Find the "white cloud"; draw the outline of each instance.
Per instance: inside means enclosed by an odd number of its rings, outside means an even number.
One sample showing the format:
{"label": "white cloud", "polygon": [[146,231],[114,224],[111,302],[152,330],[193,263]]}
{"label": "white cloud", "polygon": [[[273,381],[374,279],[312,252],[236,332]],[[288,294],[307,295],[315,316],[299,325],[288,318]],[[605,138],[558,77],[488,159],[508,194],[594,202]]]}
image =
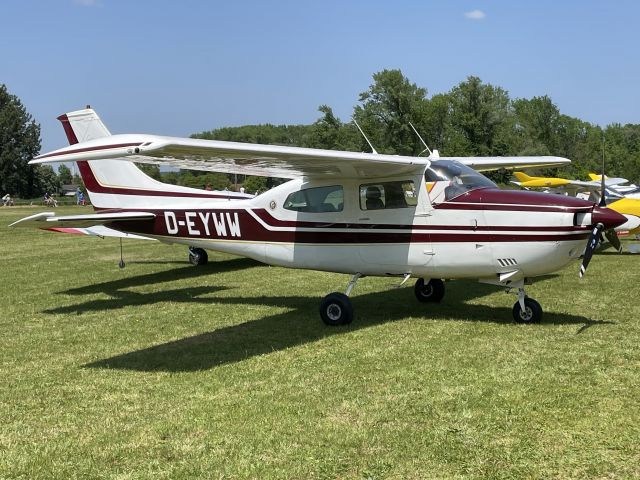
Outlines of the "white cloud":
{"label": "white cloud", "polygon": [[475,10],[469,11],[464,13],[464,15],[467,19],[476,20],[483,20],[486,16],[486,14],[482,11],[477,9]]}
{"label": "white cloud", "polygon": [[87,7],[100,6],[100,4],[99,0],[73,0],[76,5],[84,6]]}

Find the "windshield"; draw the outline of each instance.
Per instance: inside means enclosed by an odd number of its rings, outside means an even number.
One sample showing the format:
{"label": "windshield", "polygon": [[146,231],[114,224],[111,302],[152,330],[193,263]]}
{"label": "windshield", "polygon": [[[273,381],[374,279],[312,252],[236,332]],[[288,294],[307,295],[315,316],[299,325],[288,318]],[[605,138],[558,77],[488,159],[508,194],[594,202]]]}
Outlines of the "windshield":
{"label": "windshield", "polygon": [[447,181],[449,184],[445,190],[445,199],[449,200],[466,192],[480,188],[497,188],[497,185],[481,174],[473,169],[453,160],[434,160],[424,174],[427,182]]}

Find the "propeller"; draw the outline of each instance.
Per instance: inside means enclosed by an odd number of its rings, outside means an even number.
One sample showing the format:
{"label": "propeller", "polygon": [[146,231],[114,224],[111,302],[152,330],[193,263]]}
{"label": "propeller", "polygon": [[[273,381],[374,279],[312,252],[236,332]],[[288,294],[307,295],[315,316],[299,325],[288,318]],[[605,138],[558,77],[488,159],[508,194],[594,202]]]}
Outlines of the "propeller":
{"label": "propeller", "polygon": [[[605,168],[605,138],[603,132],[602,145],[602,160],[601,183],[600,200],[598,206],[601,207],[606,207],[607,203],[606,204],[605,192],[606,185]],[[605,237],[609,242],[619,253],[622,252],[622,248],[621,243],[614,229],[607,229],[604,233]],[[602,235],[600,235],[600,239],[602,240]]]}
{"label": "propeller", "polygon": [[[604,242],[603,234],[614,248],[621,252],[622,248],[620,241],[614,229],[615,225],[619,225],[624,222],[615,221],[611,214],[615,216],[617,212],[602,210],[606,209],[605,186],[606,188],[605,175],[605,140],[603,134],[602,151],[602,160],[601,183],[600,200],[598,206],[593,208],[592,219],[595,223],[590,233],[583,257],[579,275],[581,279],[585,274],[594,252],[597,247],[599,242]],[[605,231],[605,222],[608,227]]]}
{"label": "propeller", "polygon": [[585,274],[594,252],[596,248],[601,237],[602,230],[604,229],[604,225],[601,223],[597,223],[593,228],[589,236],[586,248],[584,253],[579,275],[581,279]]}

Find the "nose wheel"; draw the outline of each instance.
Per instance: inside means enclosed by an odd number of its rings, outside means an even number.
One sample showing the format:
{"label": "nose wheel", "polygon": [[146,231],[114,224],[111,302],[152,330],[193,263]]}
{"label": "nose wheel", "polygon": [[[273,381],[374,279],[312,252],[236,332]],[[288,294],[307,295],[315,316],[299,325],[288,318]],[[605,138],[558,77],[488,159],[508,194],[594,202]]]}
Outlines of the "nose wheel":
{"label": "nose wheel", "polygon": [[541,305],[535,300],[524,295],[524,288],[518,288],[518,300],[513,307],[512,312],[514,320],[518,323],[538,323],[541,321],[543,312]]}
{"label": "nose wheel", "polygon": [[199,248],[189,247],[189,261],[192,265],[196,266],[200,266],[208,264],[208,255],[205,249]]}

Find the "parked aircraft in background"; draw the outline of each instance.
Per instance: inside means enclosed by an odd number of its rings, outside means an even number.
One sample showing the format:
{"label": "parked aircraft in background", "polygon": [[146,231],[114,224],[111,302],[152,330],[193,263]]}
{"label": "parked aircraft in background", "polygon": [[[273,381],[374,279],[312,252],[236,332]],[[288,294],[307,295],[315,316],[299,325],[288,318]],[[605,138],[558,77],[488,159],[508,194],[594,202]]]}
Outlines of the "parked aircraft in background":
{"label": "parked aircraft in background", "polygon": [[[609,189],[618,194],[624,196],[628,198],[633,198],[640,199],[640,187],[637,185],[631,183],[630,185],[627,179],[619,179],[624,181],[610,186]],[[601,182],[601,175],[593,173],[589,173],[589,177],[594,181]],[[611,179],[605,175],[605,179],[608,185]]]}
{"label": "parked aircraft in background", "polygon": [[[580,192],[585,192],[585,197],[596,203],[600,201],[602,186],[602,175],[590,174],[591,181],[568,180],[563,178],[545,177],[533,177],[521,172],[514,172],[514,176],[519,180],[511,182],[524,188],[542,188],[551,193],[567,193],[573,195],[580,195]],[[629,182],[625,178],[610,178],[605,176],[605,198],[607,207],[625,216],[627,221],[614,229],[619,234],[640,234],[640,194],[637,198],[632,195],[626,196],[619,193],[619,189]]]}
{"label": "parked aircraft in background", "polygon": [[[617,212],[577,198],[526,191],[503,191],[476,170],[568,164],[570,160],[554,157],[440,158],[435,151],[428,157],[413,157],[252,144],[138,134],[109,135],[92,109],[60,116],[71,146],[38,156],[31,164],[77,161],[96,214],[59,217],[50,212],[33,215],[13,224],[47,229],[102,225],[117,231],[189,246],[204,258],[207,249],[245,256],[274,265],[352,274],[345,293],[329,293],[320,303],[320,314],[325,324],[338,325],[353,321],[353,307],[348,297],[359,279],[366,276],[398,276],[402,283],[417,277],[414,292],[420,302],[440,301],[444,295],[444,279],[469,278],[506,288],[518,294],[512,315],[517,322],[538,322],[543,314],[540,304],[524,294],[528,279],[555,271],[585,254],[580,273],[584,274],[600,234],[627,221]],[[176,167],[287,178],[292,180],[253,198],[219,198],[202,191],[163,184],[147,177],[132,162],[151,163]],[[83,123],[73,121],[82,115]]]}

